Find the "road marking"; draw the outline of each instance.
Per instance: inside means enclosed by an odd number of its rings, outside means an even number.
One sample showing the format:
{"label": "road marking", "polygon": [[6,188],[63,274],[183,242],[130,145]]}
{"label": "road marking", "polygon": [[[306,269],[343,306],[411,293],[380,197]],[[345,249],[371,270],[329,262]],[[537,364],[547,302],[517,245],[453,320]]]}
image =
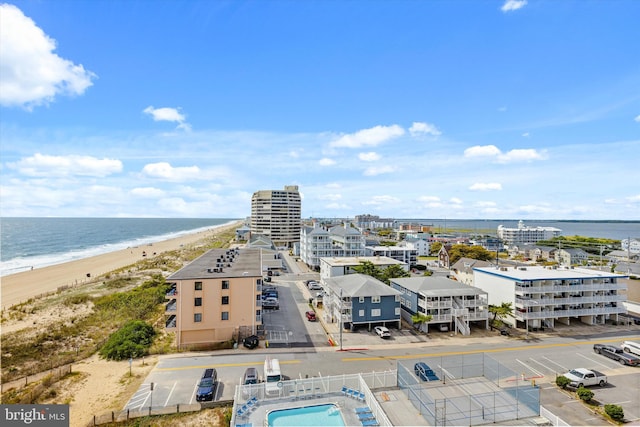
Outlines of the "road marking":
{"label": "road marking", "polygon": [[[544,376],[545,375],[525,363],[518,359],[515,359],[515,360],[526,368],[530,370],[535,374],[540,376]],[[521,375],[524,377],[524,374]]]}
{"label": "road marking", "polygon": [[[540,344],[534,345],[525,345],[517,347],[504,347],[476,350],[459,351],[435,353],[429,353],[409,355],[376,356],[374,357],[364,357],[344,358],[340,361],[347,362],[355,362],[360,361],[383,360],[388,359],[392,360],[401,359],[412,359],[432,357],[437,357],[453,355],[475,354],[484,353],[497,353],[511,351],[516,351],[528,349],[543,349],[593,344],[592,340],[588,341],[579,341],[567,343]],[[625,339],[625,337],[620,337],[616,338],[599,340],[601,342],[618,342]]]}
{"label": "road marking", "polygon": [[558,366],[564,371],[569,371],[569,369],[551,360],[544,356],[542,357],[551,363],[552,363]]}
{"label": "road marking", "polygon": [[613,369],[613,368],[609,366],[599,362],[595,360],[583,355],[579,353],[575,353],[582,357],[592,362],[600,365],[608,369]]}
{"label": "road marking", "polygon": [[178,381],[174,381],[173,387],[172,388],[165,402],[165,407],[168,406],[168,403],[171,396],[176,386],[177,382]]}
{"label": "road marking", "polygon": [[530,358],[529,361],[533,362],[541,366],[545,369],[551,371],[552,373],[556,373],[555,370],[554,370],[538,361]]}

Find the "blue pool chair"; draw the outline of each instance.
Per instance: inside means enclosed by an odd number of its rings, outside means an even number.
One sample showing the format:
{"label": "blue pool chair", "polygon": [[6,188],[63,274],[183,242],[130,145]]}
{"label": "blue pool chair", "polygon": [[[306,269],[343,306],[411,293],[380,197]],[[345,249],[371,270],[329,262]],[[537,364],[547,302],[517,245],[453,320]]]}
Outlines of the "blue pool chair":
{"label": "blue pool chair", "polygon": [[368,427],[373,426],[379,426],[379,423],[374,419],[371,419],[367,420],[361,421],[362,426]]}
{"label": "blue pool chair", "polygon": [[371,413],[371,409],[368,407],[358,407],[360,408],[355,408],[355,412],[358,413]]}
{"label": "blue pool chair", "polygon": [[345,386],[342,386],[341,393],[345,395],[346,395],[349,389]]}
{"label": "blue pool chair", "polygon": [[375,420],[375,416],[370,412],[366,413],[358,413],[357,415],[360,421],[362,422],[370,420]]}

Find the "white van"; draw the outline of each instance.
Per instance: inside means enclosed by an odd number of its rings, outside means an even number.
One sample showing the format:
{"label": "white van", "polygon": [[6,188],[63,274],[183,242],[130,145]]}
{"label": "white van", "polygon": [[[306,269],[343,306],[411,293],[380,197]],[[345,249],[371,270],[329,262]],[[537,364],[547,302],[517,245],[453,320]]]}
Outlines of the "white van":
{"label": "white van", "polygon": [[637,355],[640,355],[640,343],[635,342],[631,341],[624,341],[621,346],[624,351],[628,353],[633,353]]}
{"label": "white van", "polygon": [[279,360],[277,359],[271,359],[268,355],[264,364],[264,371],[265,391],[267,395],[279,395],[282,385],[282,377],[280,369]]}

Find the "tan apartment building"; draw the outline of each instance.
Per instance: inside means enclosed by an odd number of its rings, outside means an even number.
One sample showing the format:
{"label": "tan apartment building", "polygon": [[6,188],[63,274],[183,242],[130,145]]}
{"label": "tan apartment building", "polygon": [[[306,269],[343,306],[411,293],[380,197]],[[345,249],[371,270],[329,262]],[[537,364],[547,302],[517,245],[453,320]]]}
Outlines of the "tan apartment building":
{"label": "tan apartment building", "polygon": [[262,289],[262,249],[212,249],[166,279],[172,286],[166,297],[169,301],[166,306],[166,326],[167,330],[176,332],[177,348],[195,348],[229,340],[233,338],[239,340],[254,333],[261,328],[262,322],[261,297]]}
{"label": "tan apartment building", "polygon": [[291,247],[300,240],[301,218],[301,200],[297,185],[285,186],[283,190],[263,190],[255,192],[252,196],[251,209],[251,233],[264,235],[268,237],[279,247]]}

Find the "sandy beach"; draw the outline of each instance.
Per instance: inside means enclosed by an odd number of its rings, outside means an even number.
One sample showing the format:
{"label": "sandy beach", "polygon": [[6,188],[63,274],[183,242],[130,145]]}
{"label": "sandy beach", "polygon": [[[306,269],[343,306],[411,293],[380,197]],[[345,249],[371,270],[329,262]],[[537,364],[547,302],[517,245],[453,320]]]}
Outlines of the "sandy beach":
{"label": "sandy beach", "polygon": [[10,307],[42,294],[54,291],[62,286],[77,285],[89,282],[104,274],[132,264],[136,262],[163,252],[174,250],[193,244],[226,230],[238,228],[240,222],[231,225],[212,228],[208,230],[179,237],[143,246],[129,248],[79,260],[36,269],[0,277],[1,305],[3,309]]}

